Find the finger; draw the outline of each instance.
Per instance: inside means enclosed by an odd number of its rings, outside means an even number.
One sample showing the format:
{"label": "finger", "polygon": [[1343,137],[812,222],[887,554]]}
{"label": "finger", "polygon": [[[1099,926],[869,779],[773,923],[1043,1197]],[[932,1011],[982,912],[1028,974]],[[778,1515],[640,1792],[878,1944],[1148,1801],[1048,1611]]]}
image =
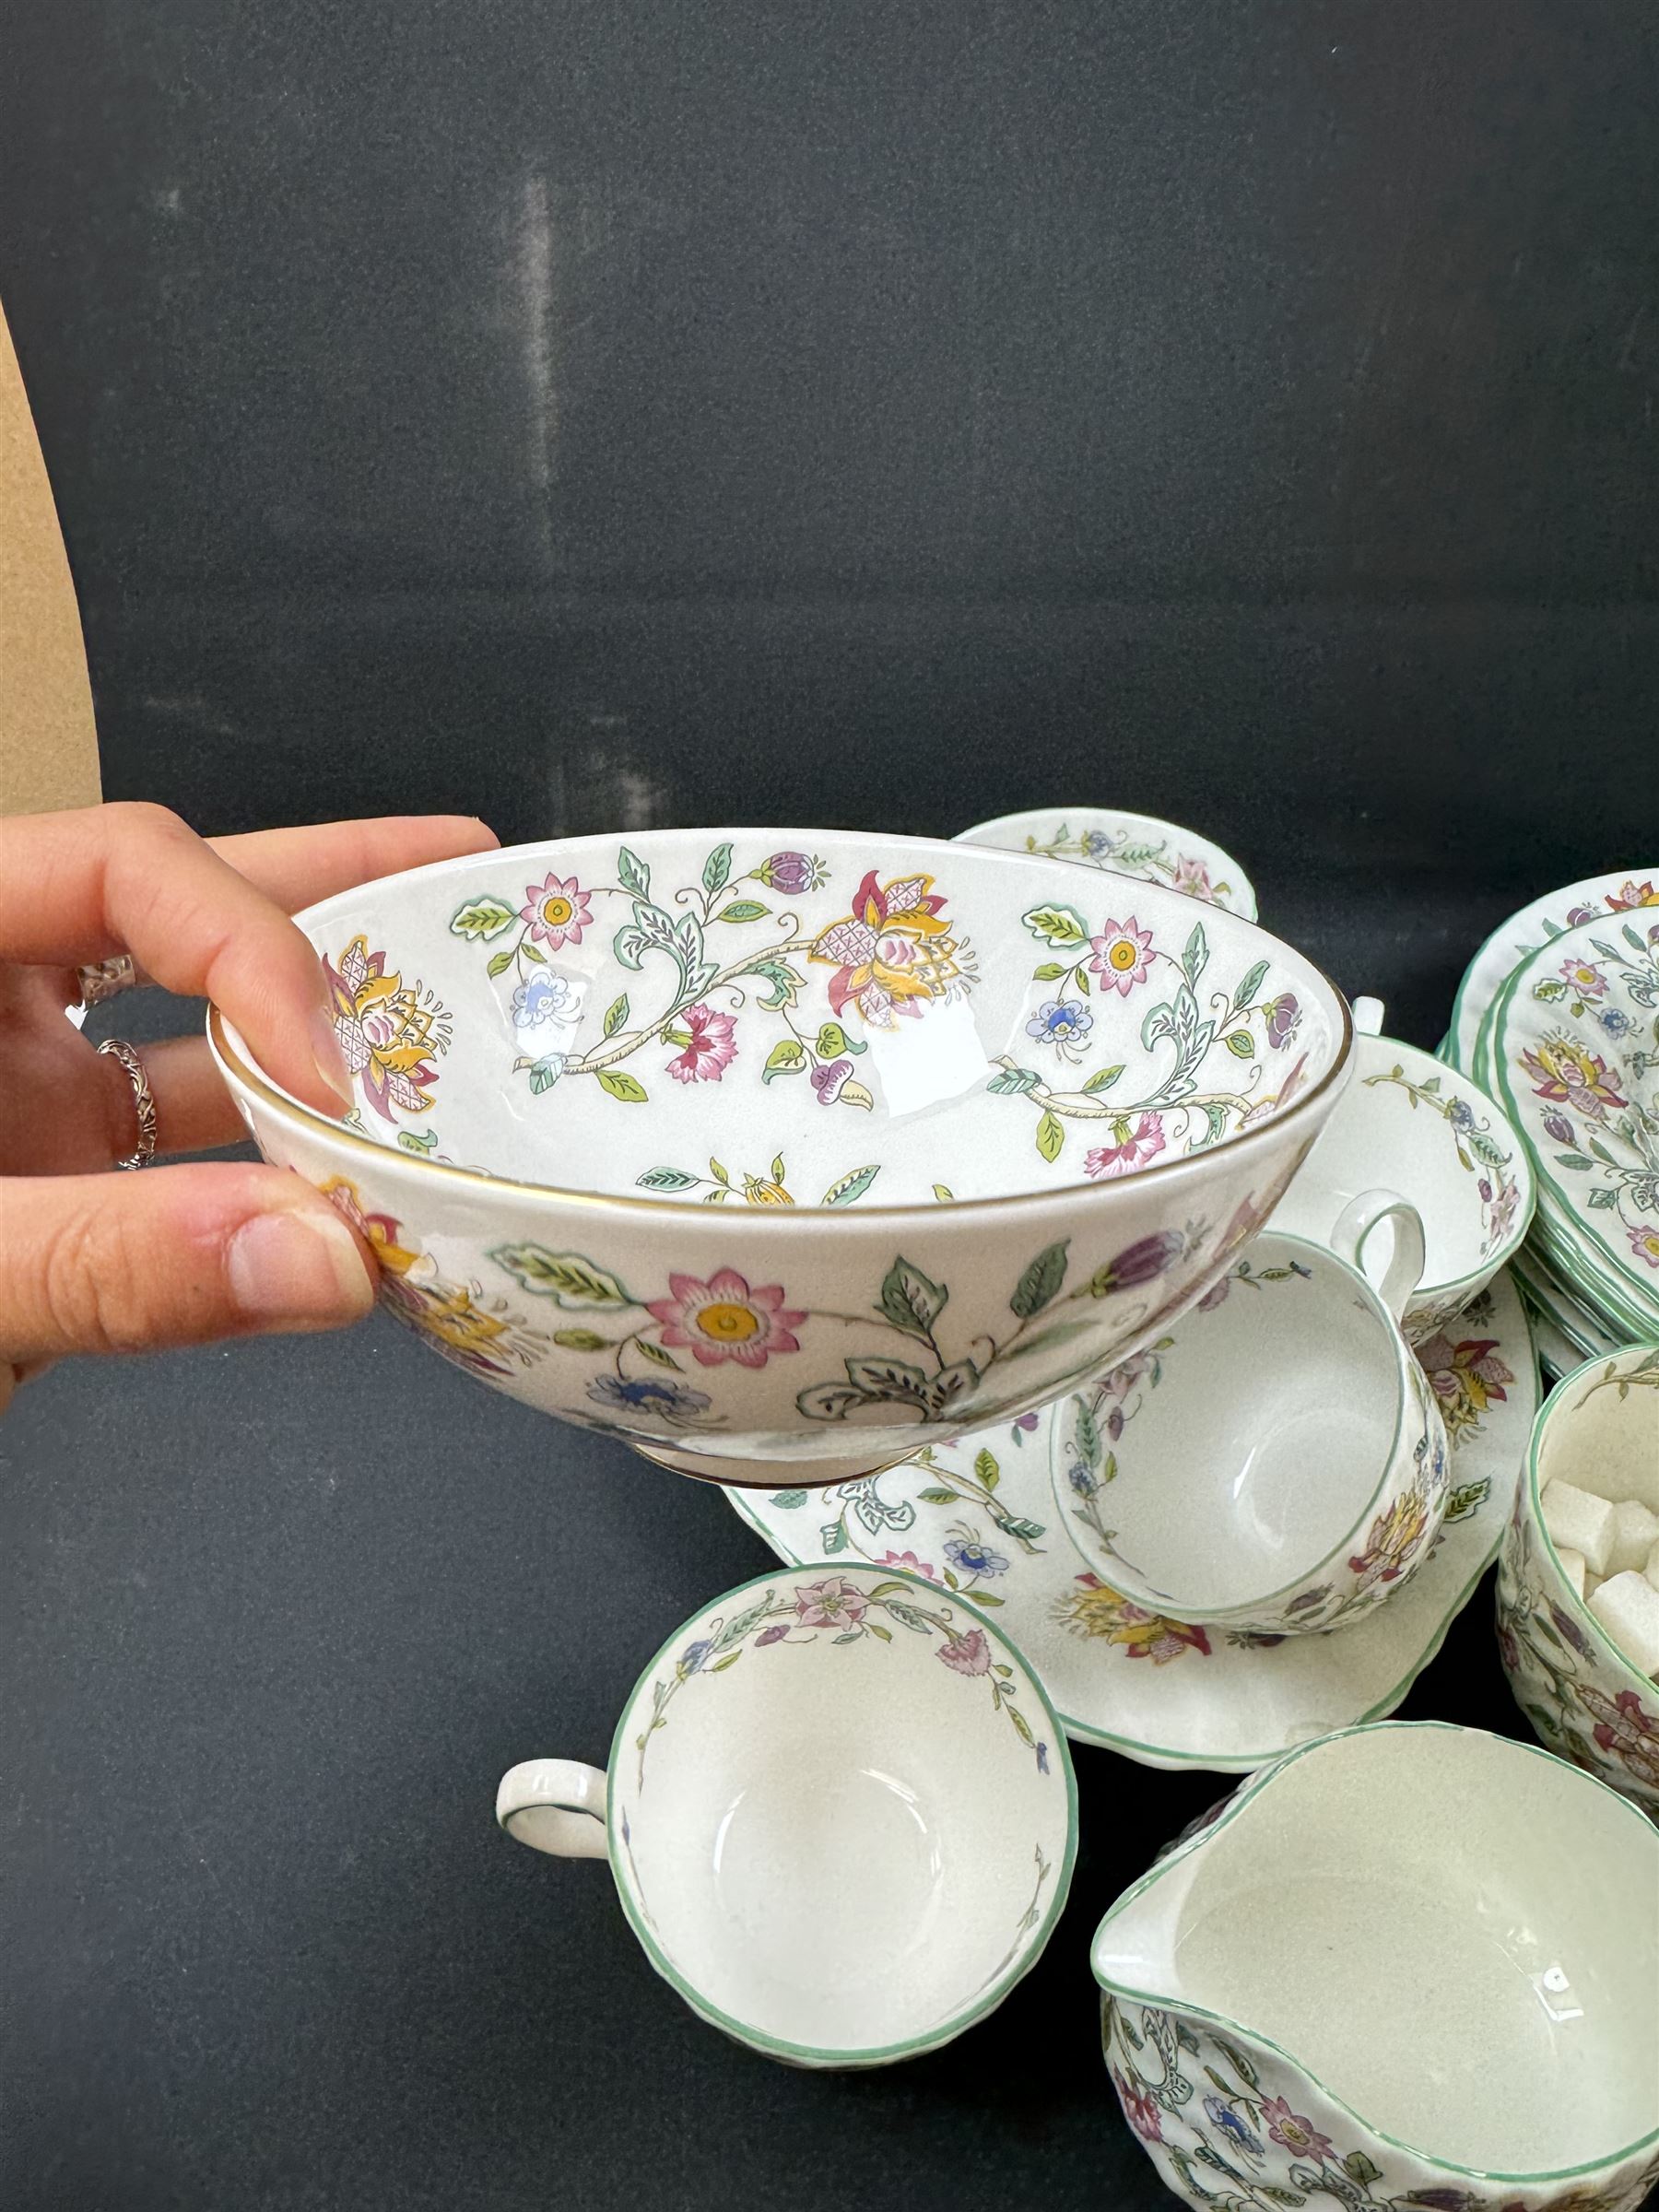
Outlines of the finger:
{"label": "finger", "polygon": [[230,1017],[274,1078],[309,1103],[331,1112],[351,1098],[321,965],[305,936],[271,900],[164,808],[116,805],[73,813],[0,819],[0,959],[25,963],[84,963],[128,949],[158,982],[169,990],[212,998]]}
{"label": "finger", "polygon": [[6,1266],[0,1273],[0,1359],[15,1368],[71,1353],[122,1351],[198,1343],[219,1337],[332,1328],[361,1319],[372,1302],[373,1270],[365,1248],[324,1197],[296,1176],[270,1167],[221,1164],[172,1167],[148,1174],[9,1179],[0,1191]]}
{"label": "finger", "polygon": [[495,849],[498,841],[492,830],[474,817],[407,816],[342,821],[209,840],[215,852],[288,913],[356,885],[429,863]]}
{"label": "finger", "polygon": [[[177,1039],[143,1046],[138,1053],[157,1110],[157,1151],[162,1155],[206,1151],[246,1141],[250,1134],[219,1073],[205,1037]],[[97,1058],[104,1087],[108,1132],[108,1157],[112,1162],[132,1154],[136,1145],[137,1118],[132,1085],[124,1067],[112,1053]]]}

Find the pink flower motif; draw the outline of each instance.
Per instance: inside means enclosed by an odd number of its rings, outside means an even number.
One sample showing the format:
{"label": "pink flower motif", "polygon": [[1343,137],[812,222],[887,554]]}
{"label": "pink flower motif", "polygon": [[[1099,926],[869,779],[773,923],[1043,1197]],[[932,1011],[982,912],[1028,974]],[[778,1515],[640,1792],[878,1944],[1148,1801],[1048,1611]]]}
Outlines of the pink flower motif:
{"label": "pink flower motif", "polygon": [[783,1639],[788,1633],[787,1624],[777,1624],[765,1630],[757,1639],[757,1648],[770,1645]]}
{"label": "pink flower motif", "polygon": [[990,1647],[983,1630],[977,1628],[951,1638],[940,1647],[937,1655],[940,1661],[954,1670],[968,1676],[982,1676],[988,1673],[992,1663]]}
{"label": "pink flower motif", "polygon": [[826,1627],[844,1628],[861,1623],[868,1608],[868,1599],[860,1586],[840,1576],[830,1576],[815,1584],[795,1587],[796,1609],[801,1625],[816,1628]]}
{"label": "pink flower motif", "polygon": [[1628,1231],[1631,1250],[1635,1255],[1655,1269],[1659,1269],[1659,1230],[1644,1228],[1630,1228]]}
{"label": "pink flower motif", "polygon": [[913,1552],[895,1553],[889,1549],[884,1555],[879,1564],[909,1571],[926,1581],[936,1583],[938,1579],[933,1565],[921,1562]]}
{"label": "pink flower motif", "polygon": [[853,1073],[853,1062],[843,1057],[812,1069],[810,1080],[820,1104],[828,1105],[833,1102]]}
{"label": "pink flower motif", "polygon": [[1149,975],[1152,955],[1152,932],[1141,930],[1133,914],[1123,923],[1108,918],[1101,934],[1090,939],[1093,955],[1089,965],[1105,984],[1125,996]]}
{"label": "pink flower motif", "polygon": [[684,1050],[667,1063],[668,1072],[675,1080],[687,1084],[696,1081],[718,1081],[735,1055],[735,1018],[716,1011],[700,1002],[687,1009],[682,1020],[688,1039]]}
{"label": "pink flower motif", "polygon": [[531,937],[557,951],[567,943],[581,944],[585,926],[591,922],[590,903],[591,894],[581,889],[575,877],[562,880],[550,872],[542,884],[525,886],[525,904],[519,912]]}
{"label": "pink flower motif", "polygon": [[1628,911],[1635,908],[1659,905],[1659,891],[1651,879],[1639,885],[1632,879],[1627,881],[1617,895],[1608,897],[1609,912]]}
{"label": "pink flower motif", "polygon": [[1280,2097],[1263,2101],[1261,2115],[1269,2138],[1303,2157],[1323,2159],[1334,2156],[1332,2141],[1305,2120],[1292,2112],[1287,2100]]}
{"label": "pink flower motif", "polygon": [[689,1275],[670,1274],[670,1297],[648,1303],[648,1310],[661,1325],[663,1345],[689,1348],[700,1365],[711,1366],[732,1360],[752,1369],[763,1366],[770,1356],[798,1351],[800,1347],[793,1330],[806,1318],[805,1312],[785,1309],[783,1288],[777,1285],[752,1288],[737,1272],[723,1268],[705,1282]]}
{"label": "pink flower motif", "polygon": [[1584,999],[1600,998],[1606,994],[1606,982],[1594,964],[1570,959],[1562,963],[1559,973],[1572,987],[1578,996]]}
{"label": "pink flower motif", "polygon": [[1163,2141],[1159,2108],[1153,2098],[1127,2080],[1117,2069],[1112,2068],[1112,2077],[1126,2117],[1137,2136],[1147,2143]]}
{"label": "pink flower motif", "polygon": [[1155,1112],[1143,1113],[1131,1135],[1124,1123],[1117,1125],[1127,1132],[1117,1144],[1092,1149],[1085,1156],[1085,1171],[1091,1177],[1113,1177],[1129,1173],[1147,1163],[1165,1148],[1162,1117]]}
{"label": "pink flower motif", "polygon": [[1189,856],[1178,857],[1171,880],[1171,888],[1180,893],[1207,900],[1212,896],[1212,886],[1206,866],[1200,859]]}

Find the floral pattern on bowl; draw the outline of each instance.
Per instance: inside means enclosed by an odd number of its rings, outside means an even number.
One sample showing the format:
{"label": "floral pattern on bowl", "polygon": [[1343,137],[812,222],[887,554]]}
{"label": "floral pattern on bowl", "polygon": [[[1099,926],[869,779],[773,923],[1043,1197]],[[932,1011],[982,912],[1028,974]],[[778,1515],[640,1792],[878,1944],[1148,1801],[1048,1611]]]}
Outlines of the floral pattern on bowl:
{"label": "floral pattern on bowl", "polygon": [[1068,810],[1037,809],[997,818],[958,833],[958,841],[1040,854],[1168,887],[1253,921],[1257,912],[1255,891],[1237,862],[1216,844],[1180,826],[1140,814],[1076,807]]}
{"label": "floral pattern on bowl", "polygon": [[1538,1418],[1526,1473],[1519,1490],[1500,1556],[1495,1598],[1499,1651],[1516,1702],[1547,1747],[1591,1771],[1659,1818],[1659,1688],[1626,1659],[1565,1577],[1541,1519],[1540,1454],[1547,1430],[1607,1392],[1627,1402],[1633,1392],[1659,1394],[1659,1348],[1638,1347],[1572,1368]]}
{"label": "floral pattern on bowl", "polygon": [[837,1481],[903,1456],[923,1427],[953,1431],[1053,1398],[1202,1292],[1274,1202],[1347,1078],[1347,1008],[1318,971],[1249,924],[1160,889],[992,851],[851,833],[665,832],[548,843],[430,867],[343,894],[299,918],[329,965],[336,1032],[357,1075],[359,1104],[335,1123],[269,1086],[221,1016],[209,1018],[213,1047],[265,1155],[324,1187],[389,1255],[382,1296],[391,1312],[469,1372],[558,1416],[614,1433],[676,1468],[736,1481]]}
{"label": "floral pattern on bowl", "polygon": [[[1506,1524],[1538,1392],[1525,1320],[1508,1277],[1500,1276],[1448,1335],[1418,1344],[1417,1354],[1440,1408],[1451,1445],[1451,1499],[1428,1559],[1388,1604],[1345,1629],[1339,1638],[1265,1638],[1230,1629],[1171,1621],[1124,1597],[1078,1563],[1053,1512],[1047,1463],[1055,1406],[921,1450],[900,1466],[823,1491],[732,1492],[733,1508],[787,1562],[814,1568],[854,1559],[919,1576],[1004,1620],[1059,1707],[1066,1734],[1157,1767],[1251,1771],[1306,1737],[1394,1711],[1485,1571]],[[1118,1406],[1108,1403],[1099,1417],[1109,1439]]]}

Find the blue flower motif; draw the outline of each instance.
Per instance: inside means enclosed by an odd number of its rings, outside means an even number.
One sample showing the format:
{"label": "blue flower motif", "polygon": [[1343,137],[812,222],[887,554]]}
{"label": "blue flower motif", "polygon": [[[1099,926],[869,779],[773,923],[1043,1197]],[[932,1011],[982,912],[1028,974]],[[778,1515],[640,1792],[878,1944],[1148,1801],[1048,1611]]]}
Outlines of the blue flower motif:
{"label": "blue flower motif", "polygon": [[671,1420],[690,1418],[708,1409],[711,1400],[707,1394],[670,1381],[647,1378],[629,1380],[607,1374],[588,1382],[587,1394],[594,1403],[621,1410],[651,1413]]}
{"label": "blue flower motif", "polygon": [[961,1572],[977,1577],[993,1577],[1007,1571],[1009,1560],[976,1539],[970,1537],[952,1537],[945,1546],[945,1557]]}
{"label": "blue flower motif", "polygon": [[1465,1131],[1473,1127],[1475,1120],[1474,1111],[1465,1100],[1460,1099],[1453,1100],[1448,1111],[1448,1118],[1453,1126],[1461,1131]]}
{"label": "blue flower motif", "polygon": [[578,996],[568,979],[549,971],[537,971],[516,988],[512,1000],[512,1018],[517,1032],[531,1031],[552,1023],[566,1024],[573,1020],[579,1009]]}
{"label": "blue flower motif", "polygon": [[1050,1771],[1048,1758],[1048,1748],[1046,1742],[1039,1741],[1036,1747],[1036,1754],[1037,1763],[1040,1773],[1047,1775]]}
{"label": "blue flower motif", "polygon": [[704,1639],[692,1641],[681,1655],[678,1667],[688,1676],[700,1671],[712,1647],[712,1639]]}
{"label": "blue flower motif", "polygon": [[1204,2099],[1204,2108],[1211,2122],[1240,2152],[1253,2159],[1265,2157],[1264,2146],[1240,2115],[1218,2097],[1211,2095]]}
{"label": "blue flower motif", "polygon": [[1068,1478],[1071,1488],[1080,1496],[1087,1499],[1095,1495],[1099,1488],[1098,1480],[1085,1462],[1077,1460],[1070,1466]]}
{"label": "blue flower motif", "polygon": [[1081,1001],[1054,1000],[1043,1003],[1036,1016],[1026,1023],[1026,1034],[1037,1041],[1052,1044],[1059,1051],[1065,1052],[1079,1045],[1093,1027],[1093,1016]]}
{"label": "blue flower motif", "polygon": [[1631,1033],[1635,1027],[1630,1018],[1621,1008],[1611,1007],[1601,1010],[1600,1020],[1605,1032],[1613,1037],[1619,1037]]}
{"label": "blue flower motif", "polygon": [[1083,853],[1091,858],[1097,858],[1111,850],[1112,841],[1110,832],[1097,829],[1084,833],[1080,841]]}

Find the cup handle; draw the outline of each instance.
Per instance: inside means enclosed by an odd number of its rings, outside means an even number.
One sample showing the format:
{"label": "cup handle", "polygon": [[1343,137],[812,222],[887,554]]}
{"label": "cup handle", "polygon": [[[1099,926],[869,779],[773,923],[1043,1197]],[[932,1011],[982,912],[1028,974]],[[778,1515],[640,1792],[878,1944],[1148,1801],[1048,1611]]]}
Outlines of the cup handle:
{"label": "cup handle", "polygon": [[1395,1193],[1379,1190],[1359,1194],[1342,1210],[1331,1232],[1330,1244],[1335,1253],[1363,1275],[1362,1253],[1371,1232],[1382,1219],[1391,1219],[1394,1226],[1394,1252],[1381,1284],[1374,1285],[1397,1323],[1403,1319],[1406,1306],[1424,1272],[1426,1254],[1423,1224],[1416,1207]]}
{"label": "cup handle", "polygon": [[1351,1001],[1351,1014],[1354,1029],[1359,1034],[1371,1037],[1381,1036],[1384,1012],[1383,1003],[1373,996],[1362,995]]}
{"label": "cup handle", "polygon": [[605,1771],[579,1761],[549,1759],[523,1762],[507,1771],[498,1787],[495,1818],[503,1830],[519,1841],[555,1856],[603,1859],[608,1855],[606,1819],[607,1780]]}

